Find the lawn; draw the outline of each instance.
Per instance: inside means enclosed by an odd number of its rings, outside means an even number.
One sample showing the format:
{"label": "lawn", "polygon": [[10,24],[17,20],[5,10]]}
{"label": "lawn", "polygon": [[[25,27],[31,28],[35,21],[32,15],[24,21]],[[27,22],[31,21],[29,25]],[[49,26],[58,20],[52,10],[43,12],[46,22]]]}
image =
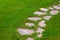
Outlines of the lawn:
{"label": "lawn", "polygon": [[[0,40],[25,40],[28,36],[23,36],[19,35],[18,31],[17,33],[17,28],[23,27],[21,28],[27,28],[25,27],[24,27],[24,23],[27,22],[28,22],[27,19],[28,16],[33,16],[33,12],[37,10],[41,7],[47,7],[60,3],[56,0],[0,0]],[[35,40],[60,40],[60,14],[57,15],[54,15],[51,20],[46,22],[47,23],[47,27],[45,29],[47,30],[43,33],[43,37],[42,38],[38,38],[34,35],[36,34],[30,35],[32,38],[33,36]],[[33,29],[35,29],[34,27]]]}

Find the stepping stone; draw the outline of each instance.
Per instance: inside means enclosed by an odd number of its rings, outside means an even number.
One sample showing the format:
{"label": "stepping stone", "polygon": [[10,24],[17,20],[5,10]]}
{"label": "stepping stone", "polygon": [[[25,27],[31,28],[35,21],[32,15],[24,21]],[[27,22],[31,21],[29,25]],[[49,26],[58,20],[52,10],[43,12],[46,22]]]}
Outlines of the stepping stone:
{"label": "stepping stone", "polygon": [[43,33],[45,30],[41,28],[37,28],[36,33]]}
{"label": "stepping stone", "polygon": [[56,5],[52,7],[56,8],[54,9],[60,10],[60,5]]}
{"label": "stepping stone", "polygon": [[30,27],[35,26],[34,23],[25,23],[25,25]]}
{"label": "stepping stone", "polygon": [[40,16],[42,15],[46,15],[48,13],[44,12],[35,11],[33,14]]}
{"label": "stepping stone", "polygon": [[35,39],[28,37],[30,38],[25,39],[28,40],[33,40]]}
{"label": "stepping stone", "polygon": [[29,17],[28,20],[35,21],[41,20],[43,18],[37,17]]}
{"label": "stepping stone", "polygon": [[34,33],[35,31],[30,29],[26,29],[18,28],[18,32],[22,35],[30,35]]}
{"label": "stepping stone", "polygon": [[41,34],[38,34],[37,37],[40,38],[44,35]]}
{"label": "stepping stone", "polygon": [[53,10],[55,8],[51,7],[48,7],[48,9]]}
{"label": "stepping stone", "polygon": [[55,15],[59,13],[59,11],[57,10],[54,10],[50,11],[51,16],[52,15]]}
{"label": "stepping stone", "polygon": [[38,24],[38,26],[43,27],[45,27],[46,26],[45,21],[46,20],[41,20]]}
{"label": "stepping stone", "polygon": [[49,10],[46,8],[40,8],[41,11],[47,12]]}
{"label": "stepping stone", "polygon": [[44,16],[43,19],[47,20],[51,19],[52,16]]}

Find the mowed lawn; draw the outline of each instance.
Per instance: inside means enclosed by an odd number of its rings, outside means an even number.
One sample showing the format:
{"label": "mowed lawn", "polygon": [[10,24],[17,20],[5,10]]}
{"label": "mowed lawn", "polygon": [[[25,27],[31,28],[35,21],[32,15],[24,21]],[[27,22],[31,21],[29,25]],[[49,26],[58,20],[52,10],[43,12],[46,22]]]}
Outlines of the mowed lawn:
{"label": "mowed lawn", "polygon": [[[33,16],[33,12],[37,10],[42,7],[47,7],[52,6],[59,3],[58,2],[57,0],[0,0],[0,40],[24,40],[29,36],[23,36],[19,35],[18,31],[17,33],[17,28],[21,28],[20,27],[22,28],[27,28],[25,27],[24,27],[24,23],[27,22],[28,22],[27,19],[29,16]],[[36,40],[60,40],[60,14],[56,15],[55,15],[51,18],[52,19],[46,22],[47,23],[47,27],[43,28],[45,29],[47,30],[43,33],[43,37],[41,38],[37,38],[35,34],[31,35],[30,36],[34,38]],[[36,29],[34,28],[33,28],[31,29]],[[36,25],[36,27],[37,27],[37,26]]]}

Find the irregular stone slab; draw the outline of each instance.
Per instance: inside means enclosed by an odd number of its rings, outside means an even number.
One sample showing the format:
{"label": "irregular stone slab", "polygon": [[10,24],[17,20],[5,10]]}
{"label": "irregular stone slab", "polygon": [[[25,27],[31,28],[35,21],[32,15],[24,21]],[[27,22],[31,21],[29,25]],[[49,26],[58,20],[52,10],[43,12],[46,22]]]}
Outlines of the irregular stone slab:
{"label": "irregular stone slab", "polygon": [[42,15],[46,15],[48,13],[44,12],[35,11],[33,14],[40,16]]}
{"label": "irregular stone slab", "polygon": [[25,40],[35,40],[33,38],[29,37]]}
{"label": "irregular stone slab", "polygon": [[48,7],[48,9],[53,10],[55,8],[51,7]]}
{"label": "irregular stone slab", "polygon": [[41,11],[47,12],[49,10],[46,8],[40,8]]}
{"label": "irregular stone slab", "polygon": [[59,13],[59,11],[57,10],[51,10],[50,13],[51,15],[55,15]]}
{"label": "irregular stone slab", "polygon": [[45,21],[46,20],[41,20],[38,24],[38,26],[43,27],[45,27],[46,26]]}
{"label": "irregular stone slab", "polygon": [[52,7],[56,8],[54,9],[60,10],[60,5],[56,5]]}
{"label": "irregular stone slab", "polygon": [[30,29],[26,29],[18,28],[18,32],[22,35],[30,35],[34,33],[35,31]]}
{"label": "irregular stone slab", "polygon": [[45,30],[46,29],[38,28],[37,27],[36,33],[43,33]]}
{"label": "irregular stone slab", "polygon": [[43,18],[37,17],[29,17],[28,20],[35,21],[41,20]]}
{"label": "irregular stone slab", "polygon": [[47,20],[51,19],[52,16],[44,16],[43,19]]}
{"label": "irregular stone slab", "polygon": [[35,26],[34,23],[25,23],[25,25],[30,27]]}
{"label": "irregular stone slab", "polygon": [[37,37],[40,38],[44,35],[41,34],[38,34]]}

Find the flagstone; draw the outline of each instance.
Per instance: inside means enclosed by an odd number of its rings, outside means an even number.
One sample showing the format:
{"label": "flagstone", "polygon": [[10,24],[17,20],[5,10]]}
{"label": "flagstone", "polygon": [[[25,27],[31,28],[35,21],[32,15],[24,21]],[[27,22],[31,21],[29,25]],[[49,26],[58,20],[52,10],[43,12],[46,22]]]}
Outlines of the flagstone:
{"label": "flagstone", "polygon": [[49,9],[45,8],[40,8],[41,11],[47,12]]}
{"label": "flagstone", "polygon": [[44,35],[41,34],[38,34],[37,37],[40,38]]}
{"label": "flagstone", "polygon": [[36,33],[43,33],[45,30],[46,29],[38,28],[37,27]]}
{"label": "flagstone", "polygon": [[35,11],[33,14],[40,16],[42,15],[46,15],[48,13],[44,12]]}
{"label": "flagstone", "polygon": [[25,40],[35,40],[33,38],[29,37]]}
{"label": "flagstone", "polygon": [[47,20],[51,19],[52,16],[44,16],[43,19]]}
{"label": "flagstone", "polygon": [[58,10],[60,10],[60,5],[54,5],[53,7]]}
{"label": "flagstone", "polygon": [[34,33],[34,30],[30,29],[26,29],[18,28],[18,32],[22,35],[30,35]]}
{"label": "flagstone", "polygon": [[50,13],[51,15],[55,15],[59,13],[59,11],[57,10],[51,10]]}
{"label": "flagstone", "polygon": [[25,25],[30,27],[35,26],[34,23],[25,23]]}
{"label": "flagstone", "polygon": [[41,20],[38,24],[38,26],[43,27],[47,26],[46,25],[45,20]]}
{"label": "flagstone", "polygon": [[43,18],[37,17],[29,17],[28,20],[35,21],[41,20]]}

